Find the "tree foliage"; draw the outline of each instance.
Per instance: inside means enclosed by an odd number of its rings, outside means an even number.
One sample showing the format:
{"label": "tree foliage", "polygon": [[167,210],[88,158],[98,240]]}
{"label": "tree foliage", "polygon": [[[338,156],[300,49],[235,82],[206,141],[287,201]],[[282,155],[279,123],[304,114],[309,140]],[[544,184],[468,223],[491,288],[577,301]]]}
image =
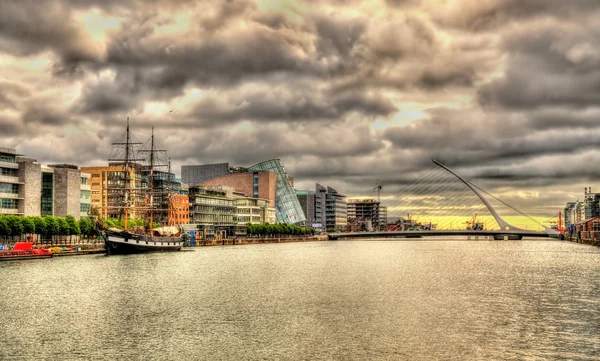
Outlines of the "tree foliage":
{"label": "tree foliage", "polygon": [[247,223],[247,231],[249,235],[273,236],[286,235],[310,235],[314,234],[314,230],[312,228],[304,227],[296,225],[279,223],[277,224],[257,224]]}

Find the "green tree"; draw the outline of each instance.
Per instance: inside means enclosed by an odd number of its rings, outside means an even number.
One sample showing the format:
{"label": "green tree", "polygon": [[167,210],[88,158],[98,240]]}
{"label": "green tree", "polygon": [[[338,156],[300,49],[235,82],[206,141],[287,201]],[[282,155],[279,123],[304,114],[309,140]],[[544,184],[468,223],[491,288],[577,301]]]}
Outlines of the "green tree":
{"label": "green tree", "polygon": [[6,219],[6,217],[0,216],[0,237],[4,238],[10,235],[10,228]]}
{"label": "green tree", "polygon": [[61,236],[70,236],[70,228],[65,218],[61,217],[57,217],[58,229],[58,234]]}
{"label": "green tree", "polygon": [[70,238],[74,235],[78,235],[82,233],[80,229],[79,224],[72,215],[68,215],[64,218],[68,226],[69,240],[70,244],[72,239]]}
{"label": "green tree", "polygon": [[56,218],[51,216],[44,216],[43,219],[45,224],[44,229],[44,234],[45,236],[50,238],[52,244],[53,242],[54,244],[54,236],[58,235],[60,232],[60,228],[58,222]]}
{"label": "green tree", "polygon": [[23,225],[21,221],[22,217],[14,216],[11,215],[6,217],[7,222],[10,229],[10,236],[14,237],[23,235],[24,231]]}
{"label": "green tree", "polygon": [[35,226],[35,232],[38,236],[38,243],[40,235],[44,235],[45,233],[45,222],[43,218],[38,216],[34,217],[32,217],[32,220]]}
{"label": "green tree", "polygon": [[94,225],[92,221],[88,218],[85,217],[80,219],[79,224],[81,234],[89,239],[89,238],[93,233],[94,229]]}
{"label": "green tree", "polygon": [[33,220],[33,217],[27,217],[23,218],[22,222],[24,234],[29,235],[31,235],[35,233],[35,224]]}

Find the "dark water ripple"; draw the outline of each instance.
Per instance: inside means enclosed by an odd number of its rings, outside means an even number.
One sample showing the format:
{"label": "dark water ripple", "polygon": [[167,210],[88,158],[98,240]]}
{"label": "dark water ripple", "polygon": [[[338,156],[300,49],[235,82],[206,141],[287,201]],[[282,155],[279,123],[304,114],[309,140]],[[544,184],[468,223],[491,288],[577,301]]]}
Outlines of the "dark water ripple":
{"label": "dark water ripple", "polygon": [[202,248],[192,252],[123,256],[82,256],[0,264],[0,360],[228,360],[283,359],[396,360],[600,360],[600,248],[555,241],[492,242],[442,241],[416,241],[329,242]]}

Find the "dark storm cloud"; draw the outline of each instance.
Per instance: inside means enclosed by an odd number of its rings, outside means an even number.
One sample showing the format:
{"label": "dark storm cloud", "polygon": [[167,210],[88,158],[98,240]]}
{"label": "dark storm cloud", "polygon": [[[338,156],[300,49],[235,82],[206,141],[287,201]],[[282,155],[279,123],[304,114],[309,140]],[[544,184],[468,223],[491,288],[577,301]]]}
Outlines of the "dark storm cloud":
{"label": "dark storm cloud", "polygon": [[[492,189],[534,189],[538,187],[569,186],[569,174],[587,180],[596,176],[595,170],[583,170],[599,151],[600,51],[597,1],[582,0],[577,2],[518,0],[434,2],[413,0],[386,0],[380,9],[359,1],[284,3],[244,1],[199,2],[190,0],[52,0],[46,1],[0,1],[0,53],[0,62],[27,56],[28,65],[0,73],[0,131],[9,145],[22,144],[22,151],[52,162],[83,163],[106,158],[111,144],[122,134],[126,117],[130,115],[132,127],[145,134],[153,124],[176,165],[223,161],[243,165],[280,156],[298,182],[324,180],[348,194],[371,194],[374,184],[381,180],[387,191],[398,190],[432,166],[430,158],[437,158]],[[103,15],[117,23],[107,31],[102,28]],[[81,23],[83,13],[97,16],[88,24]],[[560,195],[553,195],[543,201],[558,202]],[[413,120],[424,112],[429,119]],[[20,135],[27,134],[27,141],[19,142]]]}
{"label": "dark storm cloud", "polygon": [[356,93],[338,94],[324,94],[313,92],[311,88],[302,90],[297,88],[295,92],[289,92],[285,89],[273,89],[262,91],[254,91],[238,94],[233,94],[224,102],[211,97],[199,102],[192,114],[193,118],[197,118],[204,124],[222,124],[222,122],[234,122],[242,120],[252,120],[272,122],[277,121],[317,121],[327,119],[335,120],[350,112],[357,112],[365,116],[387,116],[398,109],[387,99],[379,95],[373,95]]}
{"label": "dark storm cloud", "polygon": [[70,17],[70,10],[66,4],[56,1],[44,1],[40,2],[7,0],[0,2],[0,49],[5,52],[20,55],[34,54],[46,50],[57,50],[62,57],[69,60],[98,60],[98,52],[90,43],[82,28],[72,21]]}
{"label": "dark storm cloud", "polygon": [[487,107],[505,107],[521,109],[549,106],[584,107],[597,104],[600,100],[600,92],[598,86],[600,74],[597,70],[600,65],[600,44],[597,39],[600,34],[600,28],[568,23],[562,24],[556,21],[545,21],[541,24],[536,23],[511,33],[505,39],[504,46],[509,55],[505,76],[486,85],[479,90],[479,99],[481,104]]}

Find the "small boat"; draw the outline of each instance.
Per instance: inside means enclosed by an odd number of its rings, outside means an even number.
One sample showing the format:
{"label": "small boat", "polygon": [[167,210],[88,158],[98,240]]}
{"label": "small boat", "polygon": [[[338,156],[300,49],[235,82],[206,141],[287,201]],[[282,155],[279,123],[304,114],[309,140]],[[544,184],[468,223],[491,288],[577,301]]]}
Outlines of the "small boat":
{"label": "small boat", "polygon": [[17,242],[12,250],[8,250],[0,251],[0,261],[21,260],[35,259],[50,258],[52,257],[52,252],[46,249],[33,249],[33,242]]}

